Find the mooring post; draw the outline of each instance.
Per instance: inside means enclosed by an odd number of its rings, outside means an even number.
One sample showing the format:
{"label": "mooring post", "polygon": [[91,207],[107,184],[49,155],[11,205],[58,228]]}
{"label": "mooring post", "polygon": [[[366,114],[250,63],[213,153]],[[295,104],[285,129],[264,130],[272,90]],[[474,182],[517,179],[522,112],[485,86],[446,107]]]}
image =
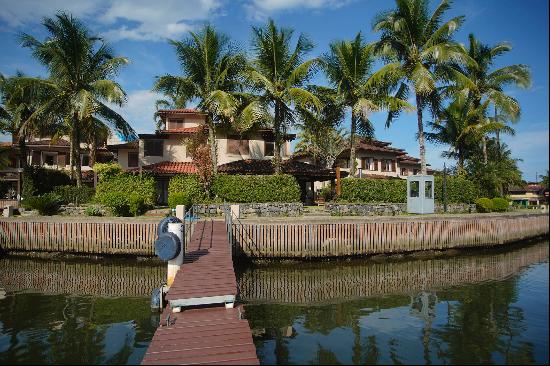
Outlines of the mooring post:
{"label": "mooring post", "polygon": [[180,244],[180,250],[178,255],[173,259],[168,261],[167,278],[167,284],[169,288],[172,284],[176,274],[183,262],[185,248],[184,247],[184,235],[183,230],[184,226],[183,223],[168,223],[168,232],[175,234],[179,238]]}

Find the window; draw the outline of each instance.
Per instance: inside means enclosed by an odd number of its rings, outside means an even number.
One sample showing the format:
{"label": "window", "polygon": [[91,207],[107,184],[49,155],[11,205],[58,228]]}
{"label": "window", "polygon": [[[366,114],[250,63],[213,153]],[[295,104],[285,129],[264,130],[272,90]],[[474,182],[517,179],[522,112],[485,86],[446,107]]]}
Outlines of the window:
{"label": "window", "polygon": [[401,175],[403,176],[408,175],[408,172],[406,168],[401,168]]}
{"label": "window", "polygon": [[171,119],[173,118],[169,119],[167,129],[174,129],[183,127],[184,120],[180,118],[178,119]]}
{"label": "window", "polygon": [[432,182],[430,181],[426,181],[425,184],[425,198],[431,198],[433,197],[432,192]]}
{"label": "window", "polygon": [[144,156],[158,156],[162,157],[163,155],[163,140],[144,140]]}
{"label": "window", "polygon": [[265,141],[265,151],[264,156],[274,156],[274,142],[270,141]]}
{"label": "window", "polygon": [[90,156],[87,154],[81,154],[81,165],[84,166],[90,166]]}
{"label": "window", "polygon": [[419,181],[411,181],[410,184],[410,197],[419,197]]}
{"label": "window", "polygon": [[134,152],[128,152],[128,167],[138,167],[138,153]]}
{"label": "window", "polygon": [[227,153],[229,154],[244,155],[249,155],[249,140],[247,139],[241,139],[237,136],[232,136],[227,139]]}
{"label": "window", "polygon": [[52,166],[56,164],[55,154],[53,153],[43,153],[43,164]]}
{"label": "window", "polygon": [[383,162],[384,166],[384,170],[382,171],[390,171],[390,173],[393,169],[392,170],[393,163],[392,165],[392,160],[386,159]]}
{"label": "window", "polygon": [[413,175],[417,175],[418,173],[418,169],[413,169]]}

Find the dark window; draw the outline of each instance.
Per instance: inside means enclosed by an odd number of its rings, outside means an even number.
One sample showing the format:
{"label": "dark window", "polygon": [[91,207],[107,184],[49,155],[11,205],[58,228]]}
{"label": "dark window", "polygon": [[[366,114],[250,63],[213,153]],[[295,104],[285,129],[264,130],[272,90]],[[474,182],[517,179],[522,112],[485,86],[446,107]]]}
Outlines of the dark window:
{"label": "dark window", "polygon": [[239,139],[239,137],[232,136],[228,138],[227,143],[227,153],[232,154],[249,155],[249,140],[247,139]]}
{"label": "dark window", "polygon": [[169,119],[168,128],[169,129],[174,129],[183,127],[184,120],[182,119]]}
{"label": "dark window", "polygon": [[432,191],[432,182],[430,181],[426,181],[425,184],[425,198],[433,198]]}
{"label": "dark window", "polygon": [[55,163],[54,155],[52,154],[45,154],[44,157],[44,164],[47,165],[54,165]]}
{"label": "dark window", "polygon": [[417,175],[419,170],[417,169],[413,169],[413,175]]}
{"label": "dark window", "polygon": [[85,154],[81,155],[81,165],[84,166],[89,166],[90,164],[90,156],[88,155],[83,155]]}
{"label": "dark window", "polygon": [[269,141],[265,141],[265,156],[274,156],[274,142]]}
{"label": "dark window", "polygon": [[163,155],[163,140],[144,140],[144,156],[158,156],[162,157]]}
{"label": "dark window", "polygon": [[410,184],[410,197],[419,197],[419,181],[411,181]]}
{"label": "dark window", "polygon": [[408,174],[407,171],[407,169],[405,168],[401,168],[401,175],[403,175],[403,176]]}
{"label": "dark window", "polygon": [[129,152],[128,155],[128,167],[138,167],[138,153],[134,152]]}

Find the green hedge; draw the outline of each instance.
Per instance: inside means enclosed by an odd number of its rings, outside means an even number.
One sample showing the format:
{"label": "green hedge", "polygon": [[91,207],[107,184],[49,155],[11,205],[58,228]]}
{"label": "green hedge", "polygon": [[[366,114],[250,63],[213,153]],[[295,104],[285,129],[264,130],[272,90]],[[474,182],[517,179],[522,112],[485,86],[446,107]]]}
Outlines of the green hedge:
{"label": "green hedge", "polygon": [[358,203],[369,202],[402,203],[406,202],[407,182],[406,180],[398,179],[375,179],[353,178],[346,178],[342,180],[341,189],[339,200]]}
{"label": "green hedge", "polygon": [[498,197],[494,197],[496,198],[492,198],[492,201],[493,211],[498,212],[505,212],[507,211],[509,207],[509,203],[507,199]]}
{"label": "green hedge", "polygon": [[57,194],[53,193],[48,193],[38,196],[34,196],[28,197],[23,199],[22,204],[25,209],[33,209],[38,211],[40,215],[46,215],[48,216],[56,214],[59,210],[62,203],[61,198]]}
{"label": "green hedge", "polygon": [[[373,202],[398,203],[406,203],[406,191],[407,181],[403,179],[374,179],[352,178],[347,178],[342,180],[342,191],[339,200],[350,202],[364,203]],[[473,203],[478,196],[477,189],[475,185],[466,178],[449,176],[447,179],[447,203]],[[443,182],[442,177],[435,177],[435,183],[434,192],[436,201],[442,202]]]}
{"label": "green hedge", "polygon": [[193,174],[194,175],[177,175],[170,179],[168,190],[168,203],[171,208],[175,208],[176,205],[184,205],[187,207],[195,203],[202,203],[207,202],[207,196],[202,186],[199,181],[197,176]]}
{"label": "green hedge", "polygon": [[39,167],[27,166],[24,170],[23,174],[22,193],[22,197],[28,197],[42,195],[50,192],[57,186],[71,185],[71,180],[67,172],[59,170]]}
{"label": "green hedge", "polygon": [[97,185],[96,190],[95,200],[100,203],[108,207],[114,215],[123,216],[137,215],[143,213],[147,208],[155,206],[157,195],[155,181],[152,176],[145,174],[141,175],[128,173],[122,173],[101,182]]}
{"label": "green hedge", "polygon": [[86,186],[78,187],[70,185],[63,186],[58,186],[53,189],[53,193],[57,194],[60,197],[63,204],[72,204],[79,205],[89,203],[93,199],[95,192],[94,188]]}
{"label": "green hedge", "polygon": [[480,198],[475,201],[477,213],[488,213],[493,211],[493,202],[491,199],[487,198]]}
{"label": "green hedge", "polygon": [[230,175],[220,174],[215,177],[212,186],[212,192],[218,200],[234,203],[252,203],[275,202],[299,202],[301,194],[299,184],[293,176],[284,174],[270,175]]}
{"label": "green hedge", "polygon": [[[471,181],[466,178],[459,176],[447,176],[447,203],[474,203],[479,196],[479,193],[476,185]],[[436,201],[443,202],[443,178],[440,176],[435,176],[435,183],[434,192]]]}

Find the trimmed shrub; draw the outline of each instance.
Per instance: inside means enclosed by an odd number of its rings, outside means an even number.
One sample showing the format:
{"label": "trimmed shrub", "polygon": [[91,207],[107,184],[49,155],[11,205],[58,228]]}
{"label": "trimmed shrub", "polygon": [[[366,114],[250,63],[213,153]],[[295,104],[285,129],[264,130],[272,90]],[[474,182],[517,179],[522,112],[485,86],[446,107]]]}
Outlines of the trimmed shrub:
{"label": "trimmed shrub", "polygon": [[[117,216],[129,216],[134,212],[142,212],[149,207],[154,206],[157,198],[155,181],[152,176],[145,174],[141,175],[126,173],[121,173],[106,180],[102,181],[97,185],[96,190],[95,200],[100,203],[109,208],[112,213]],[[134,198],[132,203],[136,207],[131,209],[131,204],[130,199],[132,195],[141,197],[143,204]]]}
{"label": "trimmed shrub", "polygon": [[398,179],[375,179],[353,178],[346,178],[342,180],[341,193],[339,200],[356,203],[369,203],[373,202],[394,203],[402,203],[406,202],[406,189],[407,184],[406,180]]}
{"label": "trimmed shrub", "polygon": [[143,214],[147,210],[147,206],[143,197],[137,194],[131,194],[129,197],[129,213],[134,216],[138,216]]}
{"label": "trimmed shrub", "polygon": [[193,174],[191,175],[178,175],[171,178],[168,189],[168,203],[171,208],[175,208],[178,205],[184,205],[187,207],[195,203],[206,203],[208,200],[206,193],[201,185],[197,176]]}
{"label": "trimmed shrub", "polygon": [[68,185],[64,186],[58,186],[53,189],[53,193],[57,194],[60,198],[63,204],[71,204],[78,205],[85,204],[90,202],[94,196],[95,192],[94,188],[86,186],[79,187]]}
{"label": "trimmed shrub", "polygon": [[[473,203],[479,196],[478,188],[473,182],[466,178],[461,176],[447,176],[447,203]],[[435,200],[439,202],[443,202],[443,178],[440,176],[435,176],[435,186],[434,188]]]}
{"label": "trimmed shrub", "polygon": [[103,213],[100,206],[94,205],[86,207],[85,212],[86,215],[89,216],[103,216]]}
{"label": "trimmed shrub", "polygon": [[505,212],[507,211],[509,207],[509,203],[507,199],[498,197],[496,197],[491,200],[492,201],[493,211],[498,212]]}
{"label": "trimmed shrub", "polygon": [[121,173],[122,173],[122,167],[117,163],[95,163],[93,168],[97,175],[98,176],[98,180],[101,181],[107,180]]}
{"label": "trimmed shrub", "polygon": [[231,175],[219,174],[214,179],[212,186],[212,191],[218,200],[234,203],[253,203],[276,202],[299,202],[301,193],[298,183],[294,177],[290,175],[281,174],[271,175]]}
{"label": "trimmed shrub", "polygon": [[318,191],[318,193],[325,201],[326,202],[333,200],[335,197],[335,192],[332,188],[331,186],[325,186]]}
{"label": "trimmed shrub", "polygon": [[491,199],[487,198],[483,197],[485,198],[480,198],[475,201],[477,212],[482,213],[488,213],[493,211],[493,202]]}
{"label": "trimmed shrub", "polygon": [[23,174],[22,195],[23,198],[28,197],[42,195],[50,192],[57,186],[71,185],[71,180],[68,174],[64,171],[39,167],[27,166],[24,170]]}
{"label": "trimmed shrub", "polygon": [[38,211],[40,215],[45,215],[50,216],[55,214],[59,211],[61,204],[61,200],[59,196],[53,193],[47,193],[40,196],[34,196],[25,198],[22,202],[24,208],[29,209],[33,209]]}

